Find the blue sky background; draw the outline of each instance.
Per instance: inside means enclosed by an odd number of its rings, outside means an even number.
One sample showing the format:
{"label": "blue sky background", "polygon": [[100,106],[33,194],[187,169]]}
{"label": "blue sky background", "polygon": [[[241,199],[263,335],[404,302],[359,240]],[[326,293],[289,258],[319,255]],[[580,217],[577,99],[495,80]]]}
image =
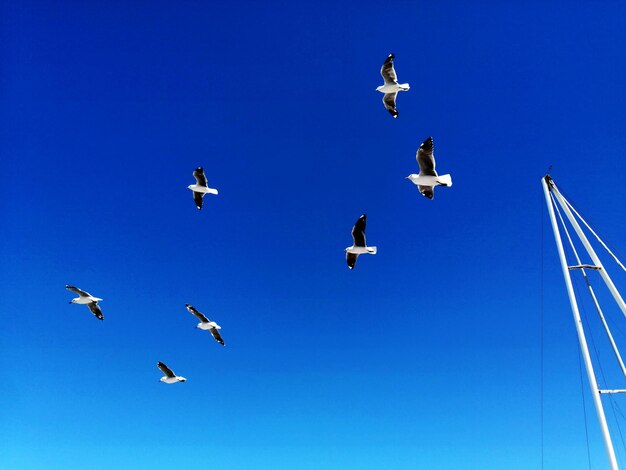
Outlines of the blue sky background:
{"label": "blue sky background", "polygon": [[[586,400],[591,464],[603,469],[606,461],[586,381],[581,395],[578,346],[539,181],[551,164],[556,182],[617,251],[625,252],[626,3],[622,2],[292,2],[3,2],[0,8],[0,222],[0,368],[0,467],[13,469],[98,468],[348,469],[515,469],[588,467],[582,397]],[[434,136],[438,171],[452,174],[454,187],[437,189],[434,201],[425,200],[404,177],[416,171],[415,150],[428,135]],[[393,120],[381,103],[379,66],[394,51],[399,79],[412,87],[398,98],[399,119]],[[347,270],[343,249],[351,244],[350,229],[361,213],[368,213],[367,242],[380,247],[377,255],[360,258],[354,271]],[[187,189],[195,167],[202,166],[219,197],[208,196],[200,213]],[[590,322],[609,387],[626,388],[593,317]],[[99,323],[84,306],[69,305],[68,283],[101,297],[105,321]],[[190,303],[223,326],[224,349],[199,329],[184,305]],[[160,383],[159,359],[189,380],[171,387]],[[612,306],[607,312],[612,324],[626,332],[623,316]],[[605,260],[619,288],[626,287],[626,277]],[[626,450],[615,431],[621,461],[626,463]],[[616,330],[617,341],[626,346],[626,335]]]}

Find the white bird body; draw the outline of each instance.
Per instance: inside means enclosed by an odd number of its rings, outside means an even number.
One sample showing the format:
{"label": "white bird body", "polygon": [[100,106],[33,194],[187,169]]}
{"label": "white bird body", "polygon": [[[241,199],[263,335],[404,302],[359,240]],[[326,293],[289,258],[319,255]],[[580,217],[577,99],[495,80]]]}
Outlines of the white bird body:
{"label": "white bird body", "polygon": [[94,316],[96,316],[99,320],[103,320],[104,317],[100,308],[98,305],[98,302],[104,300],[93,296],[87,292],[80,289],[74,286],[66,285],[66,289],[79,295],[79,297],[72,299],[69,303],[86,305]]}
{"label": "white bird body", "polygon": [[210,320],[203,314],[190,304],[186,304],[186,309],[201,321],[197,324],[196,328],[206,331],[209,331],[213,337],[217,342],[223,346],[226,345],[218,330],[222,328],[215,322]]}
{"label": "white bird body", "polygon": [[348,253],[359,255],[362,254],[376,254],[377,252],[377,247],[375,246],[358,246],[352,245],[354,246],[348,247],[344,250]]}
{"label": "white bird body", "polygon": [[393,83],[385,83],[385,84],[377,87],[376,90],[382,93],[386,94],[391,93],[395,93],[399,91],[407,91],[411,88],[408,83],[403,84]]}
{"label": "white bird body", "polygon": [[209,330],[212,328],[219,329],[217,330],[221,329],[221,326],[220,326],[216,323],[212,321],[208,322],[202,322],[198,323],[197,328],[204,330]]}
{"label": "white bird body", "polygon": [[397,118],[399,114],[396,107],[396,100],[399,91],[408,91],[410,87],[408,83],[402,84],[398,83],[397,75],[394,66],[393,61],[395,57],[392,52],[386,59],[381,68],[380,73],[384,81],[383,85],[377,87],[376,90],[384,94],[383,100],[382,100],[386,110],[395,118]]}
{"label": "white bird body", "polygon": [[160,378],[160,381],[169,384],[180,382],[185,382],[187,378],[181,377],[183,376],[169,377],[165,376]]}
{"label": "white bird body", "polygon": [[366,216],[364,213],[356,222],[352,230],[353,245],[349,247],[345,248],[347,265],[352,271],[360,254],[377,254],[377,246],[367,246],[365,233],[366,223]]}
{"label": "white bird body", "polygon": [[212,194],[216,195],[218,194],[218,190],[213,188],[205,187],[207,186],[202,186],[195,184],[193,185],[189,185],[188,188],[194,192],[196,192],[206,194]]}
{"label": "white bird body", "polygon": [[199,167],[194,170],[193,175],[196,180],[196,184],[190,185],[187,188],[191,190],[193,193],[194,202],[196,203],[196,207],[201,211],[203,204],[203,199],[206,194],[210,194],[217,195],[219,190],[212,188],[208,187],[207,179],[205,175],[202,167]]}
{"label": "white bird body", "polygon": [[439,185],[448,186],[452,186],[452,182],[450,174],[436,176],[427,175],[411,174],[407,178],[416,185],[429,186],[435,186]]}
{"label": "white bird body", "polygon": [[87,304],[94,302],[98,302],[103,300],[104,299],[94,297],[90,295],[87,297],[78,297],[71,300],[71,303],[80,304],[86,305]]}
{"label": "white bird body", "polygon": [[436,165],[434,155],[434,145],[432,137],[428,137],[420,146],[416,154],[416,160],[420,169],[419,174],[410,174],[406,178],[416,185],[421,194],[431,200],[434,198],[434,188],[437,186],[452,186],[451,174],[439,175],[435,169]]}
{"label": "white bird body", "polygon": [[169,384],[180,382],[185,382],[187,379],[181,376],[177,376],[169,367],[160,361],[159,360],[157,366],[165,375],[159,379],[161,380],[159,381]]}

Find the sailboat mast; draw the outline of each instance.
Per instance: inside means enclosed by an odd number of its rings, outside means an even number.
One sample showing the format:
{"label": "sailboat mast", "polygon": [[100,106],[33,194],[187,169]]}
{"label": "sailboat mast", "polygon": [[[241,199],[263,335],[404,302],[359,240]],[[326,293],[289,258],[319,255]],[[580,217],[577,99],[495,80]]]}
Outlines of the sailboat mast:
{"label": "sailboat mast", "polygon": [[608,457],[611,470],[618,470],[618,466],[601,399],[601,393],[597,383],[588,347],[572,283],[558,226],[550,193],[551,189],[555,187],[553,182],[548,174],[542,180],[542,184],[557,248],[568,295],[574,319],[581,350],[594,403],[596,410]]}

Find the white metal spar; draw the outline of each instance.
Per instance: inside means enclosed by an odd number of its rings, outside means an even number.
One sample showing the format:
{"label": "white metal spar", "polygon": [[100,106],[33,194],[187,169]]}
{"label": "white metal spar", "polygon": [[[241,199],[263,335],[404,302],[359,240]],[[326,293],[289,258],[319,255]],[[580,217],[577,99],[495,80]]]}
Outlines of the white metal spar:
{"label": "white metal spar", "polygon": [[551,188],[552,192],[563,209],[565,214],[574,228],[582,243],[588,253],[592,259],[595,265],[599,268],[599,272],[606,284],[608,288],[625,317],[626,315],[626,304],[607,273],[581,228],[577,222],[569,208],[567,201],[565,200],[552,180],[551,181]]}
{"label": "white metal spar", "polygon": [[578,265],[572,266],[568,266],[569,271],[570,270],[580,269],[585,281],[599,316],[601,320],[617,360],[624,375],[626,378],[626,366],[623,361],[620,353],[598,301],[587,275],[584,269],[599,270],[603,268],[582,264],[577,251],[573,243],[562,216],[556,204],[554,196],[551,193],[552,200],[562,226],[564,230]]}
{"label": "white metal spar", "polygon": [[586,340],[582,322],[573,288],[569,270],[563,247],[561,238],[550,194],[556,188],[550,176],[546,175],[542,180],[543,189],[554,234],[560,261],[568,295],[570,302],[580,345],[594,402],[611,470],[618,470],[616,457],[602,404],[600,390],[597,384]]}

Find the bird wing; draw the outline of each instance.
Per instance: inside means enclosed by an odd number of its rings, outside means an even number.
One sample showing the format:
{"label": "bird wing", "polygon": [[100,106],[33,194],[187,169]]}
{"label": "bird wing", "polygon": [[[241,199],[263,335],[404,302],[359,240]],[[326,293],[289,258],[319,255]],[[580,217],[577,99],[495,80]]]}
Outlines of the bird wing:
{"label": "bird wing", "polygon": [[346,255],[346,259],[348,267],[352,270],[354,267],[358,258],[358,254],[355,254],[347,252]]}
{"label": "bird wing", "polygon": [[354,226],[352,230],[352,235],[355,246],[362,246],[362,247],[366,246],[365,227],[366,229],[366,216],[364,213],[357,221]]}
{"label": "bird wing", "polygon": [[194,169],[193,176],[195,177],[196,181],[199,186],[207,187],[207,180],[202,167],[198,167],[195,171]]}
{"label": "bird wing", "polygon": [[421,194],[431,200],[434,198],[434,187],[432,186],[428,186],[418,185],[418,188]]}
{"label": "bird wing", "polygon": [[176,376],[175,375],[171,369],[169,368],[163,363],[159,361],[157,365],[160,370],[168,377],[172,378]]}
{"label": "bird wing", "polygon": [[432,137],[429,137],[421,144],[417,152],[416,157],[417,162],[419,166],[420,170],[419,174],[423,176],[438,176],[435,170],[434,147],[433,141]]}
{"label": "bird wing", "polygon": [[91,302],[87,304],[87,305],[89,309],[93,314],[95,316],[100,320],[103,320],[104,317],[100,308],[97,303],[98,302]]}
{"label": "bird wing", "polygon": [[81,297],[90,297],[92,296],[88,293],[76,287],[68,285],[66,285],[66,289],[73,292],[77,294]]}
{"label": "bird wing", "polygon": [[203,193],[193,191],[193,195],[194,201],[198,209],[200,210],[202,209],[203,201]]}
{"label": "bird wing", "polygon": [[213,327],[212,327],[208,329],[212,335],[217,342],[224,346],[225,344],[217,328]]}
{"label": "bird wing", "polygon": [[397,92],[393,93],[389,93],[383,95],[383,102],[386,109],[394,118],[397,118],[399,114],[396,108],[396,104]]}
{"label": "bird wing", "polygon": [[208,323],[209,321],[207,317],[206,317],[194,307],[190,304],[186,304],[186,307],[190,313],[191,313],[202,322],[204,323]]}
{"label": "bird wing", "polygon": [[385,84],[397,84],[397,76],[394,68],[393,59],[395,58],[394,54],[390,54],[386,59],[381,68],[380,73],[384,80]]}

